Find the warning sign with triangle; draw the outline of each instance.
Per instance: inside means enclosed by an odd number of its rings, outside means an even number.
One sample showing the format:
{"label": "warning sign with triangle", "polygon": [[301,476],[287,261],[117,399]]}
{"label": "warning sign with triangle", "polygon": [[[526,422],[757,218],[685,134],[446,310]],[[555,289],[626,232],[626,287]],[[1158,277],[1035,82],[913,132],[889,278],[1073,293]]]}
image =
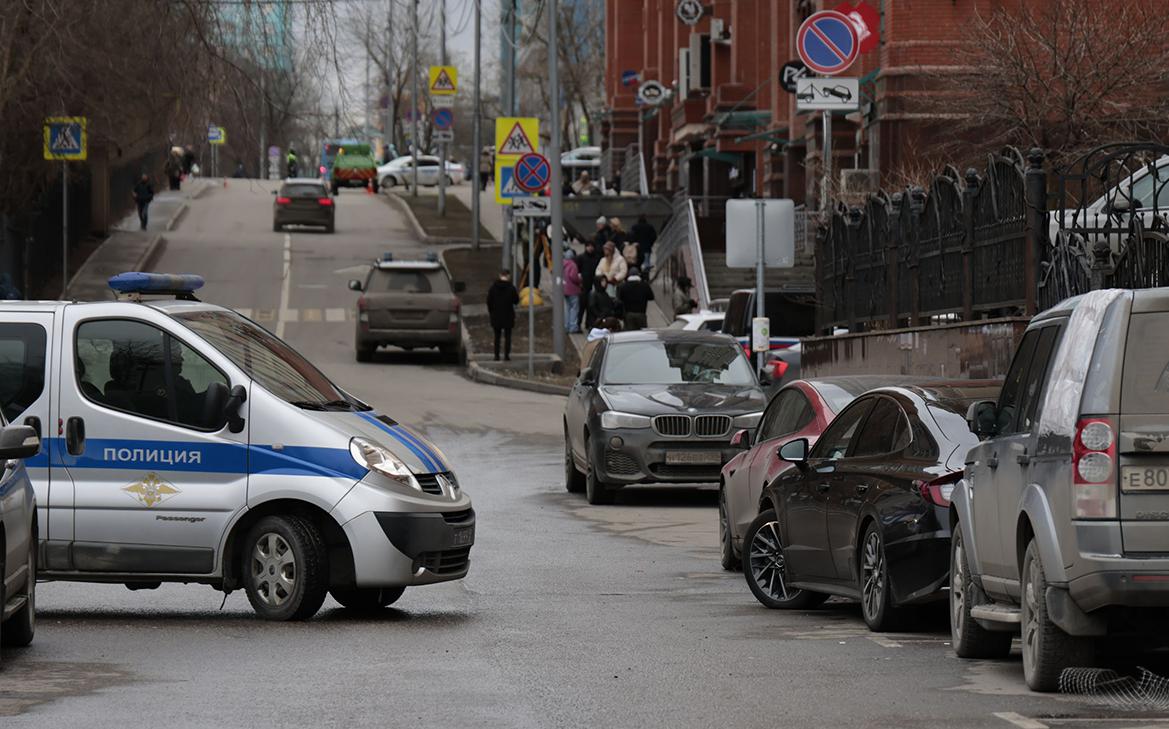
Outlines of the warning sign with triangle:
{"label": "warning sign with triangle", "polygon": [[431,66],[429,70],[429,93],[433,96],[455,95],[457,92],[457,69],[452,66]]}
{"label": "warning sign with triangle", "polygon": [[509,118],[505,117],[496,119],[496,157],[516,159],[523,155],[537,152],[537,144],[539,137],[539,123],[537,118]]}

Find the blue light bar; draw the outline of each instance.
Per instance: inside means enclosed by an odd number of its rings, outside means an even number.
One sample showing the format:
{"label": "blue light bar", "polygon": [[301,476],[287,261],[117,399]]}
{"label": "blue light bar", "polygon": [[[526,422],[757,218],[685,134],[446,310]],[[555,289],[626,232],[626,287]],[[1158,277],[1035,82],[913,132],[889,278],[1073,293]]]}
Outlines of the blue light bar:
{"label": "blue light bar", "polygon": [[439,262],[439,257],[437,253],[438,252],[430,251],[426,253],[425,260],[429,262],[435,263]]}
{"label": "blue light bar", "polygon": [[189,294],[201,288],[205,283],[202,276],[191,274],[171,274],[136,272],[126,272],[111,277],[108,281],[109,287],[119,294]]}
{"label": "blue light bar", "polygon": [[381,259],[382,262],[390,262],[394,260],[393,253],[391,252],[383,252]]}

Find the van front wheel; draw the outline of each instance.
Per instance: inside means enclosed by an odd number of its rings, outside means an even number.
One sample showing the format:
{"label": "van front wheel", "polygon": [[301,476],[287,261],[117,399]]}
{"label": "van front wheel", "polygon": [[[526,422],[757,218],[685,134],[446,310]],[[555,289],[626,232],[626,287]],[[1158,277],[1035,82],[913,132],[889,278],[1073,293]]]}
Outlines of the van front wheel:
{"label": "van front wheel", "polygon": [[248,533],[243,552],[245,584],[249,601],[259,616],[271,621],[303,620],[309,618],[319,610],[327,593],[328,568],[326,547],[318,528],[309,521],[295,516],[268,516],[259,520]]}

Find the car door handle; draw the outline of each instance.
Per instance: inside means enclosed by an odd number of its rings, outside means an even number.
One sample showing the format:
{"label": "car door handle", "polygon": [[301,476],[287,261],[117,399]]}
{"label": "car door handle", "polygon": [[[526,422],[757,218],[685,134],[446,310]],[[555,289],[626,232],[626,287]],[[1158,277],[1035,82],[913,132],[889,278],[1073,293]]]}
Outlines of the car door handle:
{"label": "car door handle", "polygon": [[827,483],[821,483],[816,487],[817,493],[825,493],[831,489],[831,485]]}
{"label": "car door handle", "polygon": [[999,462],[996,453],[987,460],[987,466],[992,469],[997,469]]}
{"label": "car door handle", "polygon": [[1030,461],[1030,457],[1025,450],[1023,453],[1016,456],[1017,463],[1021,465],[1028,465]]}

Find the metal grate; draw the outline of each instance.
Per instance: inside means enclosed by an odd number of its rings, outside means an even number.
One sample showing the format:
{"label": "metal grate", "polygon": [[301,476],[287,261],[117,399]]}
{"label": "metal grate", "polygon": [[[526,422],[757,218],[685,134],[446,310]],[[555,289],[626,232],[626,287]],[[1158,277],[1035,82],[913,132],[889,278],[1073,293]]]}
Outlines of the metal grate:
{"label": "metal grate", "polygon": [[437,575],[455,575],[466,572],[469,567],[469,560],[470,546],[456,549],[421,553],[414,562],[415,571],[420,568],[424,568]]}
{"label": "metal grate", "polygon": [[660,415],[653,418],[653,425],[656,432],[662,436],[671,437],[686,437],[690,435],[691,431],[691,417],[683,415]]}
{"label": "metal grate", "polygon": [[617,451],[607,450],[605,460],[606,470],[609,474],[616,475],[635,475],[641,472],[638,462],[634,458],[627,454]]}
{"label": "metal grate", "polygon": [[731,419],[729,416],[717,415],[700,415],[695,418],[694,427],[694,433],[699,437],[719,437],[728,433],[731,427]]}
{"label": "metal grate", "polygon": [[443,489],[439,479],[439,475],[449,479],[449,474],[439,474],[416,474],[416,478],[423,492],[434,495],[443,495]]}
{"label": "metal grate", "polygon": [[456,512],[443,512],[442,516],[446,523],[454,525],[460,525],[470,521],[473,517],[473,511],[468,509]]}

